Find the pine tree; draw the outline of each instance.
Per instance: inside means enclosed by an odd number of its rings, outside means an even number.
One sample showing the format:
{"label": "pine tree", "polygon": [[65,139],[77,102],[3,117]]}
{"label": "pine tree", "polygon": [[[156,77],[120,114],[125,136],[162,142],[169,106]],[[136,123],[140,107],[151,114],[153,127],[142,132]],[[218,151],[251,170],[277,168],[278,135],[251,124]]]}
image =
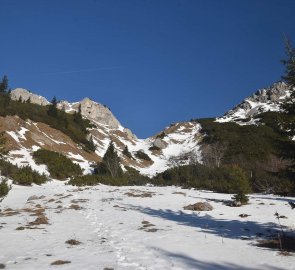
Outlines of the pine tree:
{"label": "pine tree", "polygon": [[54,96],[52,100],[50,106],[49,104],[47,113],[49,116],[56,117],[58,116],[58,111],[56,107],[57,105],[57,100],[55,96]]}
{"label": "pine tree", "polygon": [[94,152],[96,149],[96,147],[94,143],[92,135],[91,135],[89,139],[89,140],[86,145],[87,149],[85,150],[88,150],[92,152]]}
{"label": "pine tree", "polygon": [[0,82],[0,93],[5,93],[8,89],[8,79],[6,75],[3,77],[1,84]]}
{"label": "pine tree", "polygon": [[[287,59],[283,60],[282,59],[282,63],[285,65],[285,75],[283,76],[282,77],[283,80],[292,87],[295,87],[295,48],[292,48],[291,41],[288,39],[286,39],[285,42],[285,46]],[[293,90],[293,95],[295,95],[294,91]]]}
{"label": "pine tree", "polygon": [[5,132],[1,132],[0,135],[0,157],[1,157],[6,153],[5,146],[6,142],[6,138],[4,136]]}
{"label": "pine tree", "polygon": [[118,177],[118,176],[122,175],[122,170],[120,164],[120,159],[117,154],[114,147],[114,143],[111,141],[105,154],[103,158],[103,162],[106,166],[106,167],[110,174],[112,178]]}

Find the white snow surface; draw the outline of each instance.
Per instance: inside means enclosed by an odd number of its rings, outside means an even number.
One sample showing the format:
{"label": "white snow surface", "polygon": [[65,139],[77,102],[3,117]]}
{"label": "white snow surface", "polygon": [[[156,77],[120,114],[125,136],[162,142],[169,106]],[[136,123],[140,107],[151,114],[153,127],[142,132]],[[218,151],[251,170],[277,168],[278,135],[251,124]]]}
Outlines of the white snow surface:
{"label": "white snow surface", "polygon": [[[0,216],[0,263],[5,264],[7,269],[89,269],[144,270],[183,269],[228,270],[239,269],[245,270],[264,269],[274,270],[285,269],[294,269],[294,256],[282,256],[276,251],[257,247],[253,245],[258,238],[257,233],[269,234],[279,227],[273,214],[277,211],[289,218],[281,220],[282,225],[294,230],[295,213],[286,202],[295,198],[282,198],[271,195],[250,195],[250,205],[234,208],[225,205],[219,200],[229,200],[230,195],[171,187],[113,187],[101,185],[93,187],[79,188],[54,180],[41,186],[35,185],[31,187],[13,186],[9,194],[0,204],[1,209]],[[25,226],[37,218],[25,209],[35,209],[40,206],[44,208],[49,224],[32,226],[36,229],[15,230],[19,227]],[[207,201],[215,208],[209,212],[194,212],[182,209],[186,205],[201,201]],[[152,197],[128,197],[127,192],[139,194],[151,191]],[[79,240],[81,245],[71,246],[65,243],[69,239]],[[49,265],[56,260],[71,261],[67,264],[54,266]],[[15,215],[7,216],[2,214],[10,208],[19,212]],[[69,209],[72,203],[82,206],[79,210]],[[238,216],[242,213],[250,214],[246,219]],[[33,195],[39,196],[34,200],[27,200]],[[154,224],[149,226],[143,229],[144,224]]]}
{"label": "white snow surface", "polygon": [[32,156],[32,153],[40,148],[39,146],[32,146],[32,149],[28,149],[23,147],[21,149],[17,150],[10,151],[8,157],[7,155],[7,160],[11,163],[19,167],[27,166],[28,165],[34,170],[41,174],[45,173],[45,175],[49,176],[49,173],[46,165],[36,163]]}
{"label": "white snow surface", "polygon": [[6,131],[6,133],[10,135],[15,141],[19,143],[21,139],[22,140],[26,140],[26,139],[25,135],[24,137],[25,133],[29,130],[23,127],[22,126],[20,130],[16,132],[12,131]]}
{"label": "white snow surface", "polygon": [[199,162],[202,161],[199,141],[195,138],[201,135],[200,134],[201,127],[199,123],[190,123],[191,132],[185,132],[181,131],[186,128],[179,123],[179,128],[172,133],[167,134],[162,140],[167,144],[166,148],[162,149],[162,153],[159,155],[154,155],[149,149],[152,145],[154,138],[150,138],[145,140],[141,139],[136,139],[133,144],[123,138],[120,139],[124,144],[128,146],[129,151],[133,154],[137,151],[141,150],[145,152],[152,159],[153,163],[151,166],[142,168],[143,167],[135,167],[142,174],[149,176],[153,176],[173,166],[169,161],[170,158],[184,154],[193,153],[196,157]]}
{"label": "white snow surface", "polygon": [[91,163],[82,156],[79,154],[75,154],[71,152],[68,152],[68,158],[73,159],[73,161],[74,163],[79,165],[83,171],[83,174],[90,174],[94,171],[93,170],[91,166]]}

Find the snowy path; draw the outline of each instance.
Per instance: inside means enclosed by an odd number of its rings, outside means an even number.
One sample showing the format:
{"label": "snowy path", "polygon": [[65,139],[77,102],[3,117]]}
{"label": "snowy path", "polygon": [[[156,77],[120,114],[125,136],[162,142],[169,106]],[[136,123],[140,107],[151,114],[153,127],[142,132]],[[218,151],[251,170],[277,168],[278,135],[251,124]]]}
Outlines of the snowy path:
{"label": "snowy path", "polygon": [[[151,269],[155,270],[166,269],[203,269],[207,270],[232,269],[252,270],[257,269],[295,269],[295,256],[282,256],[276,251],[259,248],[253,245],[259,234],[272,234],[277,227],[274,215],[276,211],[288,218],[281,220],[282,224],[294,230],[295,222],[295,211],[288,206],[286,199],[268,195],[252,195],[249,205],[238,208],[230,208],[219,201],[229,199],[230,195],[168,187],[115,187],[101,186],[86,188],[78,188],[65,185],[61,182],[53,181],[42,186],[26,187],[14,186],[12,190],[0,205],[0,263],[5,264],[7,269],[97,269],[140,270]],[[213,211],[200,213],[182,210],[184,205],[207,200],[214,206]],[[48,218],[48,224],[32,225],[36,218],[43,215]],[[72,238],[82,243],[78,245],[71,245],[64,243]],[[50,264],[58,260],[68,261],[67,264],[54,266]],[[238,217],[242,212],[251,215],[246,218]],[[38,196],[31,200],[27,199],[33,195]]]}

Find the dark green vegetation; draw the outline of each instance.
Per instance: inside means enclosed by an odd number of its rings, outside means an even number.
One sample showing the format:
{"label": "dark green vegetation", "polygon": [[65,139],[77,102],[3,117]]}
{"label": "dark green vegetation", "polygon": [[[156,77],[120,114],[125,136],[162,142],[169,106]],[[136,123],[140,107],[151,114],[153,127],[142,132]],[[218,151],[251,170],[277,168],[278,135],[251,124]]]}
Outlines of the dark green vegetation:
{"label": "dark green vegetation", "polygon": [[[285,74],[282,78],[290,87],[291,93],[291,97],[282,104],[282,112],[268,112],[260,114],[256,117],[260,124],[256,125],[239,125],[233,122],[223,123],[214,122],[215,119],[200,119],[192,120],[200,123],[202,127],[202,131],[205,136],[203,142],[203,147],[204,165],[190,165],[171,169],[157,176],[155,180],[161,183],[169,180],[172,184],[204,188],[224,192],[237,193],[236,197],[241,201],[245,199],[244,195],[251,186],[252,191],[259,192],[272,192],[282,194],[295,194],[295,141],[290,139],[295,135],[295,92],[293,87],[295,86],[295,49],[291,47],[290,42],[286,42],[287,59],[282,61],[286,68]],[[235,178],[244,191],[234,191],[230,181]],[[240,170],[239,176],[232,177]]]}
{"label": "dark green vegetation", "polygon": [[56,152],[43,149],[40,149],[33,153],[34,160],[35,159],[37,164],[43,164],[47,165],[48,169],[49,172],[52,178],[58,179],[62,180],[67,178],[70,177],[82,175],[82,171],[79,165],[73,163],[70,159],[65,156],[61,154]]}
{"label": "dark green vegetation", "polygon": [[[17,115],[24,120],[29,119],[36,122],[41,122],[47,124],[53,128],[61,131],[65,134],[69,136],[73,141],[82,145],[85,150],[94,152],[95,148],[92,140],[87,140],[88,134],[87,128],[91,127],[90,121],[83,119],[80,112],[73,114],[69,114],[63,111],[56,108],[56,104],[57,102],[55,98],[52,101],[53,103],[47,106],[41,106],[36,104],[32,104],[29,100],[24,102],[20,100],[18,101],[11,100],[9,91],[7,93],[7,87],[8,82],[5,82],[5,86],[2,86],[3,82],[0,85],[0,116]],[[2,88],[6,86],[6,90]]]}
{"label": "dark green vegetation", "polygon": [[212,190],[217,192],[230,193],[248,193],[251,191],[251,187],[249,183],[249,177],[247,177],[244,170],[237,166],[228,166],[214,167],[214,168],[206,166],[199,164],[194,165],[189,165],[176,167],[169,169],[153,178],[153,183],[160,185],[174,185],[181,186],[187,188],[194,188]]}
{"label": "dark green vegetation", "polygon": [[132,155],[129,150],[127,145],[126,145],[122,153],[124,153],[122,154],[128,157],[128,158],[133,159]]}
{"label": "dark green vegetation", "polygon": [[74,177],[69,181],[69,184],[78,186],[95,185],[102,184],[118,186],[127,186],[140,185],[144,185],[152,181],[151,180],[151,179],[147,177],[142,175],[136,170],[130,167],[126,167],[127,171],[119,176],[115,177],[112,177],[110,173],[107,170],[103,172],[102,171],[98,172],[96,170],[96,173],[92,175],[86,175],[82,176]]}
{"label": "dark green vegetation", "polygon": [[[125,185],[143,185],[149,182],[149,178],[141,175],[138,171],[130,167],[125,167],[126,171],[124,173],[120,164],[120,159],[118,156],[114,146],[114,143],[111,141],[107,150],[101,162],[97,166],[94,171],[94,175],[87,175],[78,177],[74,177],[70,180],[69,184],[80,186],[85,185],[95,185],[99,184],[116,185],[120,186]],[[132,156],[128,149],[127,145],[123,152],[127,157]]]}
{"label": "dark green vegetation", "polygon": [[0,167],[1,173],[2,175],[12,179],[14,184],[16,184],[28,186],[34,183],[39,185],[44,183],[49,180],[48,179],[45,175],[42,175],[37,172],[33,170],[29,166],[25,166],[20,168],[2,159],[0,159]]}
{"label": "dark green vegetation", "polygon": [[1,198],[5,197],[8,193],[10,189],[10,188],[7,183],[6,181],[2,180],[0,183],[0,200],[1,202]]}
{"label": "dark green vegetation", "polygon": [[151,161],[151,159],[147,154],[140,150],[136,152],[135,155],[136,157],[142,160],[149,161]]}

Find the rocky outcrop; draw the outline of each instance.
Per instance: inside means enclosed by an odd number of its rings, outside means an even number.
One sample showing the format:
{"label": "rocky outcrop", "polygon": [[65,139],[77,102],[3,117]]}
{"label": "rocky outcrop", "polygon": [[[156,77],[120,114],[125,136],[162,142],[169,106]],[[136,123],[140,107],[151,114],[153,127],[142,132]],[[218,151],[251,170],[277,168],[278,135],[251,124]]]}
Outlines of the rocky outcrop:
{"label": "rocky outcrop", "polygon": [[158,138],[157,137],[153,143],[153,146],[158,147],[156,148],[162,149],[166,148],[167,144],[167,143],[162,140],[163,139]]}
{"label": "rocky outcrop", "polygon": [[78,111],[80,106],[81,112],[81,113],[85,118],[98,122],[98,123],[107,125],[111,128],[115,129],[119,127],[120,125],[119,121],[117,120],[108,107],[99,103],[95,102],[88,98],[84,98],[81,102],[70,103],[66,101],[62,101],[57,104],[58,108],[70,113],[73,112]]}
{"label": "rocky outcrop", "polygon": [[269,87],[256,91],[254,94],[247,98],[231,110],[227,112],[224,116],[216,119],[217,122],[240,121],[239,120],[252,117],[260,113],[268,111],[280,111],[280,105],[285,99],[289,97],[291,90],[290,86],[283,82],[277,82]]}
{"label": "rocky outcrop", "polygon": [[22,88],[17,88],[13,90],[12,90],[10,95],[12,100],[17,100],[28,101],[28,100],[32,103],[37,104],[43,106],[50,104],[47,99],[41,96],[34,94],[27,90]]}

